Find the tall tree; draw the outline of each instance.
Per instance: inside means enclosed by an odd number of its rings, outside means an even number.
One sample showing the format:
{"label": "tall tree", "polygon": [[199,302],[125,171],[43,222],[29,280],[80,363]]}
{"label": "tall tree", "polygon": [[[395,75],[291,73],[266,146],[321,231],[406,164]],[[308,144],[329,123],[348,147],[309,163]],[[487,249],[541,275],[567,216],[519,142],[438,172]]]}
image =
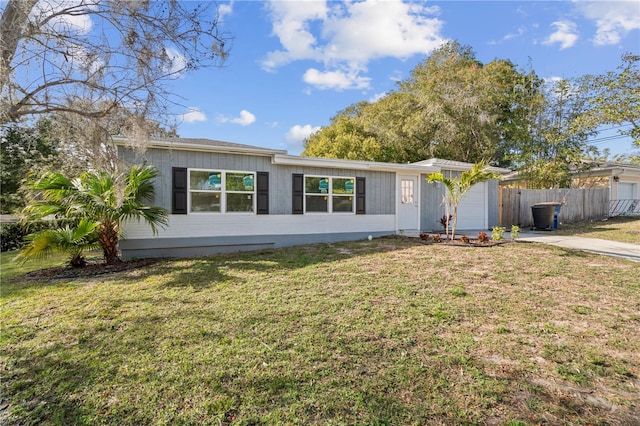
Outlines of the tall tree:
{"label": "tall tree", "polygon": [[588,137],[592,135],[594,131],[586,130],[576,131],[574,124],[576,120],[585,110],[585,88],[566,79],[548,83],[543,101],[538,105],[533,125],[520,141],[510,155],[517,167],[521,180],[528,188],[555,188],[570,187],[571,183],[570,171],[572,167],[579,167],[583,158],[591,153],[595,153],[595,148],[588,144]]}
{"label": "tall tree", "polygon": [[602,125],[612,125],[617,126],[630,125],[630,127],[620,129],[619,134],[632,137],[634,145],[640,148],[640,72],[638,68],[640,61],[640,56],[628,53],[621,56],[622,64],[618,66],[617,71],[610,71],[601,75],[586,75],[581,82],[582,87],[587,93],[585,111],[576,120],[573,126],[575,132],[595,130]]}
{"label": "tall tree", "polygon": [[36,122],[35,128],[22,128],[14,124],[6,127],[0,131],[0,211],[4,214],[10,214],[25,207],[25,200],[22,191],[23,184],[30,174],[43,172],[49,169],[61,169],[64,163],[60,157],[60,143],[53,135],[51,119],[42,118]]}
{"label": "tall tree", "polygon": [[9,0],[2,3],[2,15],[0,19],[0,123],[56,112],[69,113],[88,118],[106,117],[118,108],[125,108],[137,116],[159,120],[173,99],[168,83],[185,72],[203,67],[220,65],[228,53],[228,36],[220,30],[215,3],[204,2],[105,0],[78,0],[74,1],[42,0]]}
{"label": "tall tree", "polygon": [[[478,61],[470,47],[451,42],[434,52],[413,70],[410,78],[401,83],[400,90],[414,94],[417,101],[416,113],[408,115],[411,121],[404,126],[422,126],[429,122],[431,149],[435,156],[473,163],[483,161],[503,165],[504,155],[513,143],[515,128],[526,126],[527,115],[520,112],[531,104],[530,98],[537,95],[535,88],[530,82],[536,78],[534,73],[523,74],[509,61],[496,59],[486,64]],[[521,90],[522,83],[529,84],[529,90]]]}
{"label": "tall tree", "polygon": [[[380,146],[381,161],[410,162],[422,160],[429,157],[439,157],[468,162],[488,161],[494,164],[505,165],[506,156],[520,136],[519,129],[528,128],[533,115],[528,112],[539,92],[538,80],[534,73],[522,73],[509,61],[495,60],[485,65],[476,59],[470,47],[451,41],[433,52],[428,58],[413,69],[409,78],[399,83],[398,88],[375,103],[348,109],[349,119],[358,122],[363,133],[374,138]],[[330,144],[324,143],[318,147],[314,146],[318,139],[310,139],[305,154],[322,155],[332,155]],[[337,127],[332,133],[337,135],[341,132]],[[353,148],[350,152],[359,152]]]}
{"label": "tall tree", "polygon": [[381,145],[373,135],[367,134],[362,125],[357,118],[353,118],[343,115],[339,115],[333,120],[332,125],[321,129],[310,136],[305,142],[305,148],[304,155],[320,157],[375,161],[381,161],[382,153]]}

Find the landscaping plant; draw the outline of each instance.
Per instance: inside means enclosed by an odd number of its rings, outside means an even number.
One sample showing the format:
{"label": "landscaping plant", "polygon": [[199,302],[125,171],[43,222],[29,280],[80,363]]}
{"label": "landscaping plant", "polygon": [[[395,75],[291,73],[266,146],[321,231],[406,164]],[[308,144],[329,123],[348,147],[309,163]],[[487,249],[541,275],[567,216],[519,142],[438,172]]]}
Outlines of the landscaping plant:
{"label": "landscaping plant", "polygon": [[431,174],[426,178],[429,183],[438,182],[443,183],[447,189],[446,200],[446,206],[451,205],[452,211],[452,218],[450,239],[454,241],[457,222],[458,205],[461,200],[463,195],[475,185],[493,179],[499,179],[500,175],[492,171],[488,171],[486,163],[482,162],[473,165],[471,169],[463,172],[459,178],[446,177],[440,172]]}
{"label": "landscaping plant", "polygon": [[505,231],[504,227],[495,226],[492,228],[492,232],[491,239],[495,241],[499,241],[503,239],[503,235]]}
{"label": "landscaping plant", "polygon": [[29,235],[27,238],[28,243],[15,259],[19,261],[25,261],[33,257],[49,257],[54,251],[66,254],[70,257],[69,264],[73,267],[78,267],[85,266],[86,262],[84,256],[85,252],[99,248],[97,230],[99,223],[82,218],[77,225],[73,227],[69,225],[55,230],[48,229]]}
{"label": "landscaping plant", "polygon": [[163,208],[144,204],[153,199],[154,193],[153,181],[158,175],[157,168],[150,166],[133,165],[128,173],[97,171],[89,171],[76,178],[69,178],[58,172],[49,172],[39,179],[30,187],[38,194],[25,210],[28,219],[38,219],[51,215],[56,217],[81,218],[98,224],[97,228],[98,242],[103,251],[104,259],[107,264],[113,264],[119,261],[117,245],[122,232],[121,223],[129,219],[143,219],[156,235],[159,226],[167,225],[167,211]]}

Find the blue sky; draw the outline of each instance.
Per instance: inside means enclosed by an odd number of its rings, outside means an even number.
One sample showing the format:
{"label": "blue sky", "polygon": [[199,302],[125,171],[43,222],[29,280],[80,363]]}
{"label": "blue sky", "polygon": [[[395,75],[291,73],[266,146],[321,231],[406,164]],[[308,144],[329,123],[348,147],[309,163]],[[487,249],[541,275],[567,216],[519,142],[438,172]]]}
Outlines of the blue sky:
{"label": "blue sky", "polygon": [[[187,113],[179,117],[178,134],[183,137],[200,137],[288,150],[292,155],[301,153],[303,139],[320,126],[325,126],[338,111],[361,100],[374,101],[396,87],[397,81],[408,77],[411,70],[445,41],[454,40],[472,47],[478,59],[486,63],[495,58],[508,59],[524,69],[532,68],[544,79],[569,78],[615,70],[624,52],[640,53],[640,1],[433,1],[425,2],[393,1],[298,1],[280,0],[271,2],[249,1],[219,2],[222,28],[233,35],[231,54],[224,67],[202,70],[185,75],[173,82],[173,90],[181,96]],[[594,139],[599,149],[609,147],[613,153],[632,153],[631,139],[607,138],[616,135],[616,129],[603,132]]]}

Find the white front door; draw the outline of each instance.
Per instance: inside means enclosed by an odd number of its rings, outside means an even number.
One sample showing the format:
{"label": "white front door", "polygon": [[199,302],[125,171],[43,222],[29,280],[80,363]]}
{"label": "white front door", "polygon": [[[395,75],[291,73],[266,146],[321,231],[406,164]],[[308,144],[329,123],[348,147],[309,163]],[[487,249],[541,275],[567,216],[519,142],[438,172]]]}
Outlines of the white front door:
{"label": "white front door", "polygon": [[398,176],[398,198],[397,202],[398,216],[398,230],[410,230],[417,231],[419,228],[419,201],[418,180],[418,176]]}

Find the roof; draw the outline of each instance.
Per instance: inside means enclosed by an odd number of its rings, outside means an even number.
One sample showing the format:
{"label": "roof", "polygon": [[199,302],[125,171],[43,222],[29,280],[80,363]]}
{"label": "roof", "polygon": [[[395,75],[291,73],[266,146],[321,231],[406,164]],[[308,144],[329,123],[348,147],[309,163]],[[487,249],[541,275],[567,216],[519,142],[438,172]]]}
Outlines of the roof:
{"label": "roof", "polygon": [[[223,141],[200,138],[151,138],[147,144],[148,147],[157,148],[183,150],[190,150],[214,152],[223,152],[255,154],[269,155],[278,154],[286,154],[286,150],[278,150],[256,146],[236,143]],[[114,138],[116,145],[125,145],[127,140],[123,138]]]}
{"label": "roof", "polygon": [[[462,171],[470,169],[473,165],[473,163],[462,162],[458,161],[442,159],[438,158],[429,158],[431,159],[423,160],[418,162],[412,163],[416,165],[433,166],[449,170],[455,170]],[[488,170],[502,174],[511,173],[511,170],[504,168],[489,166]]]}
{"label": "roof", "polygon": [[610,161],[590,160],[583,160],[582,165],[589,166],[584,169],[577,169],[573,171],[575,173],[588,172],[606,170],[621,170],[640,171],[640,165]]}
{"label": "roof", "polygon": [[[147,146],[152,148],[212,152],[233,153],[270,156],[273,164],[334,168],[413,173],[431,173],[441,171],[442,169],[463,171],[471,168],[474,164],[468,163],[434,158],[418,162],[404,164],[315,157],[289,155],[286,150],[278,150],[256,146],[215,140],[200,138],[153,138],[148,141]],[[489,170],[503,174],[511,171],[507,169],[489,166]],[[126,146],[126,138],[115,138],[115,144]]]}

